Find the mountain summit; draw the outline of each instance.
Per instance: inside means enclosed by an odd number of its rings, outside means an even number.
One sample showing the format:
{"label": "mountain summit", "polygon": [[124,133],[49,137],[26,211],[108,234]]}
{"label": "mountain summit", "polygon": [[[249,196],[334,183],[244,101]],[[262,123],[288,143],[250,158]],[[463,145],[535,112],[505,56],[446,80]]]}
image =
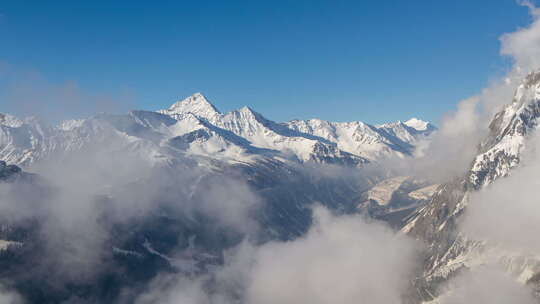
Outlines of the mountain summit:
{"label": "mountain summit", "polygon": [[221,114],[217,108],[201,93],[196,93],[184,99],[173,104],[169,109],[157,111],[160,113],[170,115],[189,113],[205,118],[211,118],[217,115]]}
{"label": "mountain summit", "polygon": [[[403,156],[412,155],[416,142],[430,135],[436,128],[430,123],[416,119],[410,121],[411,127],[400,123],[390,123],[379,126],[375,126],[359,121],[340,123],[326,121],[318,119],[302,120],[295,120],[284,123],[278,123],[270,120],[246,106],[226,114],[219,113],[214,106],[207,101],[202,94],[198,93],[180,102],[175,104],[170,109],[158,111],[177,119],[187,113],[191,113],[220,128],[224,129],[250,141],[254,146],[266,149],[291,152],[300,159],[305,161],[313,158],[313,150],[333,151],[345,156],[342,152],[370,160],[374,160],[392,155]],[[322,146],[326,147],[321,150]]]}

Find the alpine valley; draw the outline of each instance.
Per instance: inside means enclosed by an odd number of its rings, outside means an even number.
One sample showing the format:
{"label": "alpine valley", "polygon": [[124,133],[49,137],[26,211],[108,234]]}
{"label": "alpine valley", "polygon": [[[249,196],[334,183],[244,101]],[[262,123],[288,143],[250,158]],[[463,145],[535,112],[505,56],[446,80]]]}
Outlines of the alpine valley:
{"label": "alpine valley", "polygon": [[[427,202],[434,189],[427,181],[394,174],[383,165],[388,159],[413,159],[417,146],[425,146],[436,129],[431,123],[414,118],[407,121],[373,125],[358,121],[339,123],[315,119],[276,123],[247,107],[223,114],[201,94],[197,93],[161,111],[132,111],[123,115],[99,114],[87,119],[64,121],[54,126],[34,117],[18,118],[8,114],[0,114],[0,150],[2,187],[2,218],[0,262],[0,276],[3,288],[14,291],[27,303],[87,302],[92,303],[132,303],[161,273],[178,273],[190,276],[203,274],[224,263],[225,253],[247,238],[261,244],[274,240],[293,240],[305,234],[312,222],[312,207],[320,204],[338,214],[360,213],[389,222],[393,227],[400,228],[406,216]],[[100,231],[99,235],[86,235],[93,230]]]}
{"label": "alpine valley", "polygon": [[363,122],[331,122],[317,119],[274,122],[248,107],[223,114],[199,92],[164,109],[156,111],[132,111],[124,115],[99,114],[86,119],[64,121],[54,126],[34,117],[22,118],[0,113],[0,220],[0,285],[24,303],[155,303],[150,300],[141,302],[141,297],[166,274],[203,281],[204,289],[217,294],[225,289],[235,303],[244,303],[243,288],[233,279],[221,282],[215,269],[231,264],[230,253],[248,242],[259,245],[275,242],[291,243],[305,238],[312,225],[314,207],[323,206],[336,215],[358,215],[368,222],[383,222],[399,235],[405,235],[423,245],[420,265],[408,279],[408,290],[402,297],[402,303],[437,303],[444,296],[449,280],[495,259],[523,284],[540,292],[540,259],[535,255],[507,250],[489,241],[468,235],[458,227],[471,202],[470,197],[510,176],[520,167],[523,152],[531,142],[540,118],[540,73],[530,73],[516,89],[514,98],[489,121],[489,134],[480,144],[467,173],[441,184],[393,170],[394,164],[417,159],[437,134],[437,127],[417,118],[374,126]]}

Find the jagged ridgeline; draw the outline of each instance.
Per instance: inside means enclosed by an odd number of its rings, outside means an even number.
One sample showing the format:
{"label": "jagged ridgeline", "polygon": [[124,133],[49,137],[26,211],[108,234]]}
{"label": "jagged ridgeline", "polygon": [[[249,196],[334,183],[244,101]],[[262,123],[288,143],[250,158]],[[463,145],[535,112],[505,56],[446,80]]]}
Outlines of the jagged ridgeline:
{"label": "jagged ridgeline", "polygon": [[[262,158],[272,158],[306,162],[310,161],[322,163],[361,164],[391,155],[411,155],[416,144],[434,131],[435,126],[417,119],[374,126],[362,122],[336,123],[316,119],[308,120],[295,120],[285,123],[276,123],[247,107],[225,114],[220,113],[202,94],[195,94],[174,104],[168,109],[155,112],[143,111],[133,111],[125,115],[97,115],[88,119],[64,121],[59,126],[52,126],[36,118],[19,119],[7,114],[0,115],[0,158],[12,164],[29,164],[53,154],[80,149],[90,140],[105,140],[113,136],[125,141],[138,144],[149,150],[159,150],[154,154],[162,158],[175,158],[174,152],[178,153],[209,157],[222,160],[250,161]],[[153,151],[142,151],[148,153]]]}
{"label": "jagged ridgeline", "polygon": [[464,176],[439,186],[430,202],[416,211],[409,219],[402,231],[425,241],[429,249],[424,269],[417,282],[418,288],[424,300],[431,300],[437,297],[444,283],[460,272],[486,263],[487,258],[504,261],[503,265],[521,281],[539,290],[540,259],[529,256],[516,256],[493,247],[486,240],[472,238],[459,230],[459,221],[467,211],[470,200],[470,194],[480,190],[500,179],[512,174],[513,169],[519,166],[524,148],[531,143],[531,136],[536,132],[540,113],[540,71],[528,75],[516,90],[513,101],[495,115],[489,126],[489,134],[480,145],[477,156],[473,159],[469,170]]}

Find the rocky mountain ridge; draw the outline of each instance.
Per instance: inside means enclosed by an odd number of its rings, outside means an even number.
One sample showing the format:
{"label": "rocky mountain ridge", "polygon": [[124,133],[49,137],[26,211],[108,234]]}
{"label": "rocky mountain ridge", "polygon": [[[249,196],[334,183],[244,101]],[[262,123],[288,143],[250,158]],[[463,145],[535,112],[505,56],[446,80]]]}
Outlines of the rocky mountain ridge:
{"label": "rocky mountain ridge", "polygon": [[418,279],[419,289],[424,298],[430,300],[440,293],[442,284],[459,272],[485,264],[488,258],[503,261],[504,266],[524,283],[540,286],[534,279],[540,271],[540,260],[515,254],[488,243],[484,240],[472,238],[459,229],[460,220],[470,204],[471,194],[481,190],[492,184],[497,188],[496,181],[512,174],[513,169],[520,165],[524,148],[530,143],[532,136],[536,133],[540,115],[540,72],[533,72],[528,75],[516,90],[512,102],[495,115],[489,126],[489,134],[479,146],[478,154],[472,162],[469,170],[464,176],[439,186],[429,203],[417,210],[408,220],[402,231],[426,242],[428,249],[428,255],[422,275]]}

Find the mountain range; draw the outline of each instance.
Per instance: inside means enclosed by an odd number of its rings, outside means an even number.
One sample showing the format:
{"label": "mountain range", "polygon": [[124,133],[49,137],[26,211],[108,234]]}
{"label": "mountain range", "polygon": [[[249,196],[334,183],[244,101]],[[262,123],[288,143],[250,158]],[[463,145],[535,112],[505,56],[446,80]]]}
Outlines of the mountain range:
{"label": "mountain range", "polygon": [[[37,174],[25,173],[41,163],[60,158],[56,166],[69,165],[69,154],[82,154],[90,166],[137,166],[141,161],[149,165],[148,176],[133,176],[99,189],[96,216],[107,228],[105,264],[113,268],[75,286],[64,278],[49,284],[42,283],[52,273],[41,270],[30,277],[21,274],[37,260],[36,252],[48,249],[40,231],[47,226],[48,211],[34,208],[46,213],[20,222],[7,217],[0,231],[0,278],[10,278],[5,285],[24,295],[29,302],[53,303],[69,300],[73,294],[102,302],[115,303],[125,286],[144,286],[160,272],[202,273],[223,262],[224,252],[238,244],[247,222],[238,225],[237,213],[247,212],[255,222],[258,241],[293,240],[303,236],[312,224],[311,208],[319,202],[337,214],[362,214],[387,222],[402,234],[409,235],[426,245],[422,266],[414,277],[407,303],[439,303],[451,278],[497,260],[521,283],[532,286],[538,295],[540,288],[540,259],[534,255],[513,251],[462,230],[460,225],[471,206],[478,203],[472,197],[488,189],[499,187],[500,181],[512,176],[522,166],[525,149],[534,147],[534,138],[540,117],[540,71],[528,75],[516,89],[513,100],[495,115],[489,125],[489,134],[482,141],[466,173],[439,185],[421,179],[373,169],[372,165],[385,164],[387,160],[415,159],[418,147],[428,144],[438,130],[430,123],[414,118],[407,121],[373,125],[362,122],[331,122],[318,119],[297,120],[281,123],[271,121],[248,107],[223,114],[200,93],[177,102],[167,109],[155,111],[132,111],[124,115],[99,114],[87,119],[64,121],[54,127],[36,118],[19,119],[8,114],[0,114],[0,172],[0,179],[9,184],[30,184],[17,193],[39,193],[37,201],[54,199],[57,191]],[[130,202],[148,198],[153,207],[128,220],[117,221],[114,209],[116,202],[125,200],[127,192]],[[233,209],[232,202],[263,201],[256,210]],[[123,164],[127,152],[138,160]],[[246,199],[244,189],[251,189],[255,195]],[[217,186],[227,191],[211,193]],[[59,242],[59,247],[69,249],[69,245]],[[183,201],[181,210],[174,204]],[[173,255],[181,247],[180,257]],[[102,155],[95,151],[104,149],[106,153]]]}
{"label": "mountain range", "polygon": [[[35,117],[17,118],[8,114],[0,114],[0,178],[6,186],[0,194],[0,246],[0,277],[3,288],[14,290],[30,303],[79,302],[73,298],[102,303],[132,302],[158,274],[171,272],[199,275],[223,263],[225,253],[235,247],[246,234],[260,242],[293,240],[305,234],[312,225],[312,207],[321,204],[339,214],[360,213],[389,222],[399,228],[404,218],[428,200],[432,191],[426,191],[428,183],[409,177],[394,178],[387,172],[369,169],[391,159],[413,158],[416,146],[426,144],[437,129],[431,124],[417,119],[374,126],[363,122],[336,123],[315,119],[276,123],[247,107],[223,114],[201,94],[197,93],[172,105],[169,109],[154,111],[132,111],[122,115],[101,114],[85,119],[63,121],[55,126]],[[81,255],[98,258],[100,264],[88,269],[89,261],[72,261],[73,256]],[[78,224],[67,229],[59,219],[67,219]],[[87,235],[88,231],[102,232],[97,239]],[[74,283],[72,269],[77,269],[76,277],[84,277]],[[127,287],[133,294],[122,293]]]}
{"label": "mountain range", "polygon": [[261,158],[273,158],[288,161],[301,162],[363,164],[391,156],[403,157],[412,156],[416,144],[427,139],[436,129],[432,124],[417,119],[374,126],[362,122],[336,123],[317,119],[305,120],[295,120],[285,123],[275,123],[248,107],[223,114],[201,94],[197,93],[172,105],[169,109],[154,112],[146,111],[132,111],[124,115],[101,114],[87,119],[62,121],[58,126],[52,126],[36,118],[20,119],[7,114],[0,114],[0,158],[12,164],[27,165],[51,155],[83,148],[86,143],[97,138],[103,139],[109,136],[118,136],[131,145],[138,145],[156,160],[158,156],[164,158],[175,158],[174,153],[211,158],[226,161],[251,161]]}

